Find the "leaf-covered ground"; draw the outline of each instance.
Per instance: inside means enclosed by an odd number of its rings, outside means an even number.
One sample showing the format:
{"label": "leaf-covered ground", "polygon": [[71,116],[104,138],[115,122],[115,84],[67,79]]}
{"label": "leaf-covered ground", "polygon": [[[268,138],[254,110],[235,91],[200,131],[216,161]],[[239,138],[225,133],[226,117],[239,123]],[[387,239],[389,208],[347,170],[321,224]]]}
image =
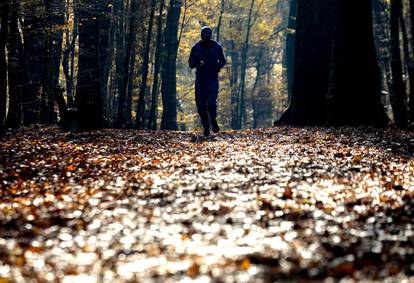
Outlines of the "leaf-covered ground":
{"label": "leaf-covered ground", "polygon": [[119,131],[109,130],[87,134],[67,134],[53,128],[33,128],[8,135],[0,141],[0,282],[169,282],[231,282],[356,281],[414,281],[414,133],[374,129],[286,128],[280,127],[266,130],[222,133],[209,142],[200,142],[190,133]]}

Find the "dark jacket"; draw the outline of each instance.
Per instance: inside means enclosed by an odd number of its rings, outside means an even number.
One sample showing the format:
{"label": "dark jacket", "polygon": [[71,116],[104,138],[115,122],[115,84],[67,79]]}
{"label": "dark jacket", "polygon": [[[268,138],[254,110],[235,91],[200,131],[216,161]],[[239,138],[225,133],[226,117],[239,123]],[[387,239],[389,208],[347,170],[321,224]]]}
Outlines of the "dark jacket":
{"label": "dark jacket", "polygon": [[217,42],[213,40],[208,41],[210,42],[205,42],[201,41],[194,45],[192,48],[189,60],[189,65],[191,69],[196,68],[197,72],[196,77],[197,82],[207,81],[214,81],[218,80],[218,74],[222,68],[226,65],[226,59],[224,54],[223,47]]}

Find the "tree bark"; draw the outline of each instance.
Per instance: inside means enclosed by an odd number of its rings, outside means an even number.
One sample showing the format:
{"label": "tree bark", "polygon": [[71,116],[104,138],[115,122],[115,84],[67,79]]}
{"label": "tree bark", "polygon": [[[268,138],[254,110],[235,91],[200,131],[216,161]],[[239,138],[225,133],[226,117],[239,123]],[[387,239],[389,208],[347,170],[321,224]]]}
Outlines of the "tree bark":
{"label": "tree bark", "polygon": [[255,0],[251,0],[249,11],[248,20],[246,30],[246,34],[243,46],[241,57],[241,67],[240,82],[239,101],[237,113],[238,116],[237,121],[236,129],[240,130],[245,122],[246,113],[245,96],[246,70],[247,72],[247,59],[249,48],[250,34],[252,26],[252,21],[253,11]]}
{"label": "tree bark", "polygon": [[55,92],[56,88],[59,83],[60,65],[62,52],[63,32],[62,28],[65,22],[64,12],[65,6],[64,0],[54,0],[45,2],[45,8],[46,12],[45,19],[46,24],[45,49],[45,78],[43,82],[43,88],[46,105],[45,109],[43,109],[44,113],[42,113],[42,122],[48,124],[52,124],[56,123],[55,112],[55,98],[57,94]]}
{"label": "tree bark", "polygon": [[100,45],[100,24],[107,8],[105,4],[98,0],[81,0],[77,9],[79,20],[79,48],[78,71],[78,76],[76,102],[78,110],[79,130],[95,130],[103,127],[103,111],[101,79],[101,74],[102,70],[100,65],[101,59],[99,55]]}
{"label": "tree bark", "polygon": [[408,118],[406,104],[406,88],[403,79],[403,73],[401,56],[400,41],[400,33],[399,18],[401,13],[402,7],[402,0],[391,0],[391,15],[390,19],[391,33],[391,68],[393,80],[393,91],[394,97],[392,100],[392,104],[394,115],[395,124],[399,127],[404,128],[407,126]]}
{"label": "tree bark", "polygon": [[157,22],[157,44],[155,52],[154,73],[153,77],[154,77],[152,88],[151,108],[150,113],[150,119],[148,125],[148,129],[153,130],[157,130],[158,108],[159,74],[161,67],[161,53],[163,45],[162,31],[163,29],[162,22],[163,24],[163,15],[165,0],[160,0],[160,4],[158,17]]}
{"label": "tree bark", "polygon": [[156,6],[156,0],[151,0],[151,9],[149,21],[145,47],[144,51],[144,55],[141,78],[142,76],[141,85],[140,92],[139,92],[136,117],[136,125],[138,129],[144,129],[145,125],[145,97],[147,89],[147,84],[149,68],[150,51],[152,38],[153,24]]}
{"label": "tree bark", "polygon": [[372,5],[372,1],[344,0],[337,0],[336,17],[333,61],[331,82],[331,86],[329,94],[330,98],[329,113],[328,121],[332,124],[337,125],[365,125],[382,126],[386,125],[387,120],[381,98],[381,76],[376,54],[373,32]]}
{"label": "tree bark", "polygon": [[119,95],[118,116],[116,125],[120,127],[124,127],[127,123],[131,122],[126,120],[126,112],[131,111],[131,109],[126,109],[126,104],[128,83],[129,84],[133,82],[129,80],[130,78],[130,66],[131,60],[134,60],[131,55],[136,44],[137,18],[137,12],[139,11],[139,7],[138,0],[132,0],[131,2],[129,22],[128,35],[127,43],[125,51],[125,56],[124,61],[122,65],[124,68],[121,80],[121,86],[119,90]]}
{"label": "tree bark", "polygon": [[290,0],[289,17],[288,24],[288,28],[286,40],[285,59],[285,65],[287,81],[288,96],[290,101],[292,96],[293,88],[294,67],[295,47],[296,22],[297,10],[297,0]]}
{"label": "tree bark", "polygon": [[25,74],[27,81],[24,92],[22,93],[23,111],[23,120],[25,125],[36,124],[40,122],[41,103],[44,107],[46,102],[44,96],[41,96],[41,90],[42,84],[45,78],[45,25],[45,21],[42,10],[43,7],[35,2],[30,1],[21,6],[23,11],[24,19],[22,27],[25,58],[24,64]]}
{"label": "tree bark", "polygon": [[163,55],[162,87],[163,112],[162,117],[161,129],[166,130],[178,130],[177,117],[177,108],[176,85],[176,65],[178,49],[178,29],[182,4],[182,0],[170,0],[169,10],[167,16],[167,23],[165,32],[164,47],[165,51]]}
{"label": "tree bark", "polygon": [[333,27],[334,19],[333,14],[335,5],[335,1],[319,1],[297,0],[297,22],[295,48],[294,74],[292,90],[292,96],[287,111],[283,114],[278,123],[283,123],[295,125],[319,125],[324,123],[326,119],[326,106],[331,66],[333,34]]}
{"label": "tree bark", "polygon": [[233,39],[230,43],[231,70],[230,75],[231,102],[232,107],[231,124],[231,128],[235,130],[238,128],[238,106],[240,102],[239,100],[238,91],[239,66],[239,53],[237,49],[236,50],[236,45]]}
{"label": "tree bark", "polygon": [[[409,66],[410,82],[409,103],[409,119],[411,123],[414,123],[414,54],[411,54],[411,57]],[[409,2],[410,6],[410,11],[411,31],[411,46],[413,51],[414,49],[414,0],[410,0]]]}
{"label": "tree bark", "polygon": [[23,46],[18,24],[18,19],[20,11],[20,5],[18,0],[10,0],[10,17],[8,39],[7,43],[8,57],[8,66],[9,104],[6,122],[6,126],[10,128],[18,128],[22,123],[22,117],[23,113],[22,104],[22,95],[26,79],[24,69],[20,66],[24,66],[24,59]]}
{"label": "tree bark", "polygon": [[123,76],[126,76],[125,72],[126,60],[125,61],[126,55],[126,18],[127,18],[125,14],[128,7],[125,7],[124,0],[119,0],[115,2],[115,9],[117,17],[116,32],[116,71],[115,76],[117,93],[118,95],[117,112],[115,124],[116,127],[123,127],[125,123],[125,111],[126,93],[123,91],[124,87],[123,85],[125,80]]}
{"label": "tree bark", "polygon": [[4,130],[4,124],[6,116],[7,91],[7,67],[6,52],[6,48],[8,33],[8,25],[9,5],[8,0],[0,4],[0,64],[0,137]]}
{"label": "tree bark", "polygon": [[[66,29],[65,34],[66,38],[65,43],[65,47],[63,51],[63,56],[62,63],[64,75],[65,75],[66,83],[67,106],[70,108],[74,107],[75,103],[74,102],[74,86],[75,68],[74,64],[75,60],[75,48],[76,42],[78,35],[78,20],[77,13],[74,13],[73,18],[73,27],[71,31],[69,28]],[[70,21],[69,20],[71,16],[69,9],[67,7],[66,12],[66,21]],[[75,0],[73,3],[73,9],[76,10],[76,6],[77,4]],[[69,0],[67,0],[66,6],[68,7],[70,5]]]}
{"label": "tree bark", "polygon": [[217,26],[216,39],[217,42],[220,42],[220,34],[222,23],[223,16],[225,11],[225,0],[221,0],[220,11],[220,12],[219,18]]}

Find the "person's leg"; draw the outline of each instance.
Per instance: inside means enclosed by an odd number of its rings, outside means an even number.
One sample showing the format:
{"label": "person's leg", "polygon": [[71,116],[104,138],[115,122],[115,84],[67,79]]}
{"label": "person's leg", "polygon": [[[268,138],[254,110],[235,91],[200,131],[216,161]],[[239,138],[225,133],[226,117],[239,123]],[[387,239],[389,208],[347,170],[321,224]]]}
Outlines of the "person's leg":
{"label": "person's leg", "polygon": [[201,119],[202,124],[204,131],[204,136],[208,136],[210,132],[210,128],[208,115],[207,104],[207,97],[205,88],[201,83],[197,82],[196,84],[195,93],[196,103],[198,112]]}
{"label": "person's leg", "polygon": [[208,106],[208,110],[213,132],[218,133],[220,130],[217,121],[217,102],[219,86],[218,87],[218,82],[212,82],[209,88],[208,97],[208,102],[207,100]]}

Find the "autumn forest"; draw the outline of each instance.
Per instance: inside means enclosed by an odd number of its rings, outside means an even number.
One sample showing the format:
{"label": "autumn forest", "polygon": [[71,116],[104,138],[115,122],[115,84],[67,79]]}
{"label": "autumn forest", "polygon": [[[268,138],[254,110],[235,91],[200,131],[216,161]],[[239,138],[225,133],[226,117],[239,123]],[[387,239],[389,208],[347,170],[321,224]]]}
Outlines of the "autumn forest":
{"label": "autumn forest", "polygon": [[2,0],[0,4],[0,282],[209,282],[213,283],[328,282],[413,282],[414,275],[414,0]]}

